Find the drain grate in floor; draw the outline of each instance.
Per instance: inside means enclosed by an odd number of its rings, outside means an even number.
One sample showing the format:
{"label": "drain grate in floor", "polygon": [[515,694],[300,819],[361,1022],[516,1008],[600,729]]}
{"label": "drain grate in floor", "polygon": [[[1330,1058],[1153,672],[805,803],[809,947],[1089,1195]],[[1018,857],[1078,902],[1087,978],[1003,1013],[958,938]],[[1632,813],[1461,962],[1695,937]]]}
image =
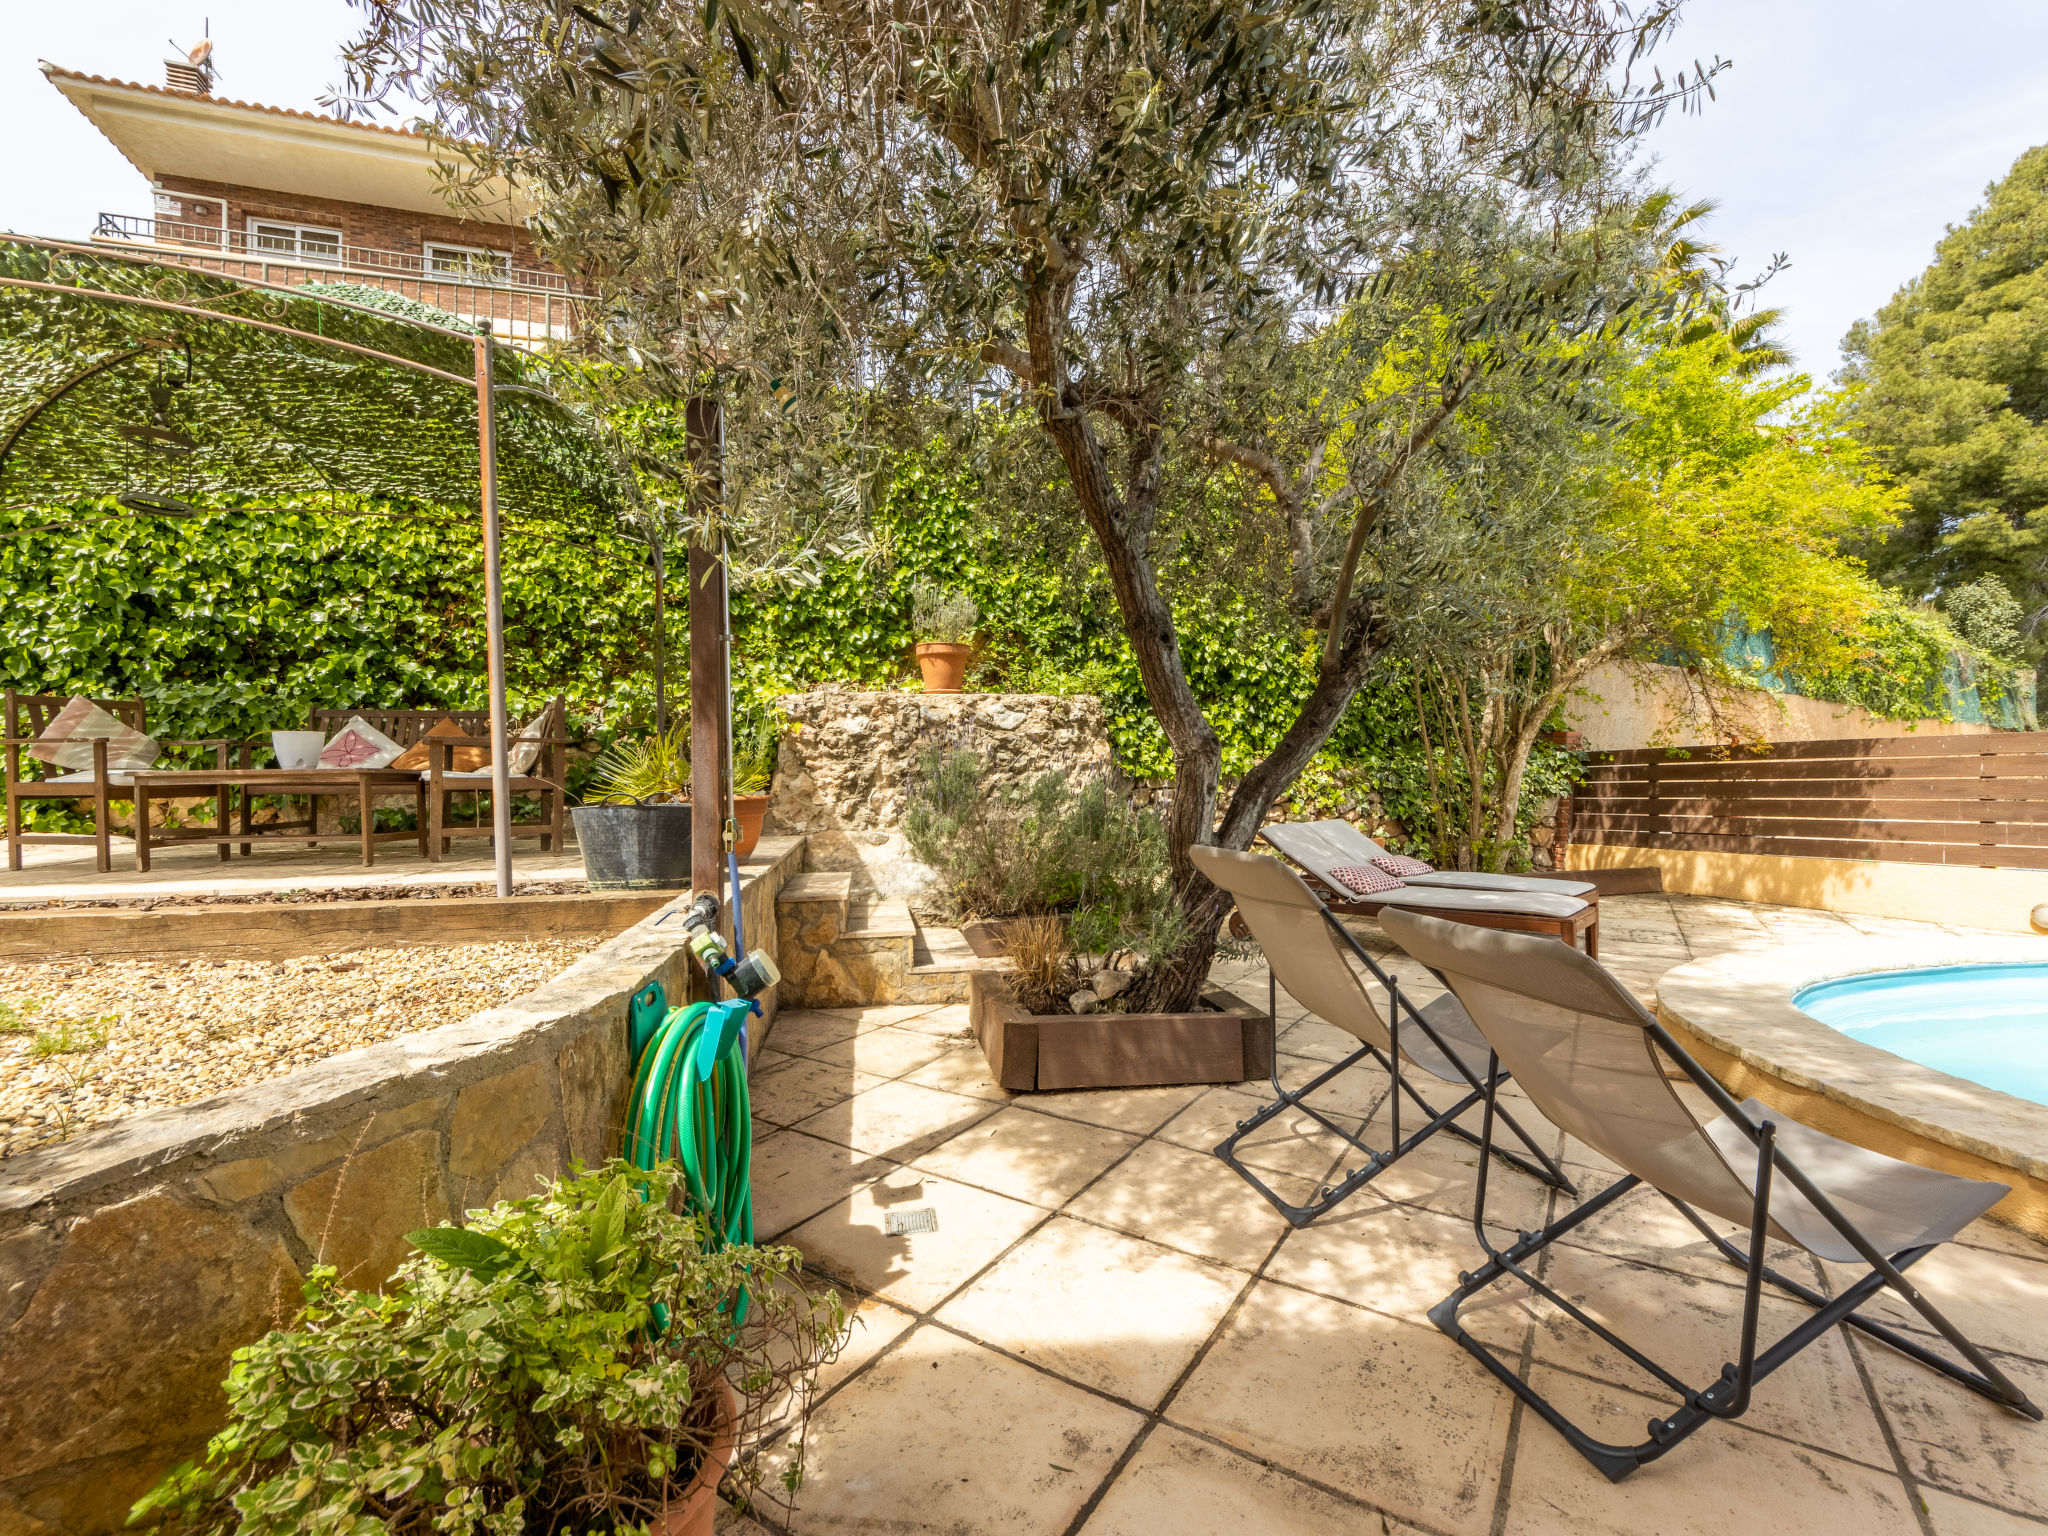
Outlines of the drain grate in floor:
{"label": "drain grate in floor", "polygon": [[885,1213],[884,1235],[894,1236],[933,1232],[937,1230],[937,1218],[935,1209],[923,1208],[914,1210]]}

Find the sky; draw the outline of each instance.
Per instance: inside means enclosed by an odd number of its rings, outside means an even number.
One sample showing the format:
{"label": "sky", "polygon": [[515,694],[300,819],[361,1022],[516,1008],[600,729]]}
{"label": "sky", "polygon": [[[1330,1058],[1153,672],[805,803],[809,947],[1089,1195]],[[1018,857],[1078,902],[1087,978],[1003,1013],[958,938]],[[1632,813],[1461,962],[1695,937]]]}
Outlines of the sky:
{"label": "sky", "polygon": [[[1660,57],[1669,67],[1719,55],[1733,63],[1714,83],[1717,97],[1697,116],[1670,115],[1648,140],[1660,176],[1690,198],[1711,197],[1721,205],[1707,234],[1751,274],[1781,250],[1792,264],[1764,290],[1764,301],[1788,311],[1784,335],[1801,366],[1823,379],[1839,365],[1839,338],[1926,265],[1946,225],[1962,220],[2021,151],[2048,138],[2048,4],[2040,0],[1968,0],[1935,7],[1919,0],[1689,0],[1684,27]],[[8,6],[7,56],[0,60],[0,140],[15,151],[0,181],[0,229],[73,238],[89,236],[99,211],[145,214],[150,203],[144,181],[36,71],[38,57],[86,72],[159,84],[170,39],[187,48],[212,27],[222,95],[309,110],[340,75],[335,50],[361,17],[342,0],[49,0]]]}

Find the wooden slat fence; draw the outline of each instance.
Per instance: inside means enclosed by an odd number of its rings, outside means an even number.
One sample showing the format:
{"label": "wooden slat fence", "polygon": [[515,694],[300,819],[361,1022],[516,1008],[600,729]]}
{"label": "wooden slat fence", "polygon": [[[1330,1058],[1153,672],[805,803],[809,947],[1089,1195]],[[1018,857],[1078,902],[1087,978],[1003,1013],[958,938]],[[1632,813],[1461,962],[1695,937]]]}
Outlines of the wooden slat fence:
{"label": "wooden slat fence", "polygon": [[1647,749],[1593,753],[1572,805],[1572,840],[1590,844],[2048,871],[2048,732],[1780,743],[1759,750]]}

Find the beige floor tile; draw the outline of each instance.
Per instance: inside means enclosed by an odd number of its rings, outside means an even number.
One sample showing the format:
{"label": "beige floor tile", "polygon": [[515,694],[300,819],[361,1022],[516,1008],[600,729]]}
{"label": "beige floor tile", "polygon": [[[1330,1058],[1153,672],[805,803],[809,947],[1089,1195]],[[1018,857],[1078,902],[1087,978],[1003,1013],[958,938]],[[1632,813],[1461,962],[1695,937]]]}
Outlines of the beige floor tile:
{"label": "beige floor tile", "polygon": [[1155,1407],[1217,1325],[1247,1279],[1240,1273],[1079,1221],[1055,1217],[935,1314],[936,1319],[1081,1383],[1148,1409]]}
{"label": "beige floor tile", "polygon": [[1936,1536],[2041,1536],[2043,1528],[2040,1522],[1959,1497],[1923,1484],[1920,1493]]}
{"label": "beige floor tile", "polygon": [[[1577,1247],[1636,1262],[1725,1281],[1740,1276],[1741,1270],[1723,1260],[1716,1248],[1663,1197],[1647,1186],[1640,1186],[1559,1240],[1561,1246]],[[1772,1243],[1768,1249],[1769,1261],[1811,1284],[1805,1254],[1788,1244]],[[1747,1234],[1734,1224],[1705,1214],[1709,1224],[1746,1251]],[[1598,1176],[1578,1181],[1583,1195],[1590,1198],[1612,1182]],[[1558,1216],[1566,1215],[1571,1207],[1560,1201]]]}
{"label": "beige floor tile", "polygon": [[755,1230],[764,1242],[845,1198],[856,1187],[891,1170],[897,1165],[800,1132],[784,1130],[756,1139],[750,1160]]}
{"label": "beige floor tile", "polygon": [[[1321,1183],[1342,1154],[1351,1150],[1306,1113],[1290,1109],[1268,1121],[1239,1144],[1236,1156],[1249,1166]],[[1194,1151],[1209,1152],[1236,1130],[1239,1121],[1253,1117],[1271,1097],[1222,1087],[1208,1089],[1157,1133],[1161,1138]]]}
{"label": "beige floor tile", "polygon": [[[904,1307],[923,1312],[935,1306],[1043,1219],[1045,1212],[1023,1202],[905,1168],[857,1189],[846,1200],[784,1235],[821,1272]],[[891,1236],[884,1230],[887,1213],[931,1209],[937,1217],[934,1231]]]}
{"label": "beige floor tile", "polygon": [[1375,1513],[1163,1424],[1153,1431],[1082,1528],[1086,1536],[1220,1536],[1411,1536],[1415,1529],[1397,1521],[1384,1521]]}
{"label": "beige floor tile", "polygon": [[[1285,1219],[1219,1158],[1163,1142],[1149,1140],[1067,1206],[1068,1213],[1239,1268],[1252,1269],[1264,1260],[1287,1226]],[[1311,1183],[1275,1174],[1266,1176],[1282,1196],[1298,1203],[1314,1195]]]}
{"label": "beige floor tile", "polygon": [[877,1005],[830,1009],[822,1011],[852,1022],[858,1031],[899,1025],[932,1012],[939,1005],[925,1003]]}
{"label": "beige floor tile", "polygon": [[1059,1207],[1138,1143],[1133,1136],[1012,1106],[1000,1110],[914,1159],[915,1166],[1050,1208]]}
{"label": "beige floor tile", "polygon": [[951,1049],[947,1042],[935,1036],[893,1026],[885,1026],[862,1031],[846,1039],[812,1050],[809,1054],[815,1059],[884,1077],[898,1077],[930,1062]]}
{"label": "beige floor tile", "polygon": [[[1952,1244],[1940,1248],[1907,1271],[1909,1280],[1974,1343],[1983,1348],[2003,1350],[2048,1362],[2048,1265],[2012,1255]],[[1888,1287],[1863,1305],[1862,1312],[1872,1318],[1936,1338],[1932,1325]],[[1868,1272],[1863,1265],[1826,1265],[1832,1290],[1839,1291]]]}
{"label": "beige floor tile", "polygon": [[873,1297],[847,1297],[850,1330],[839,1357],[819,1371],[818,1389],[821,1393],[831,1390],[866,1365],[902,1337],[917,1321],[912,1315]]}
{"label": "beige floor tile", "polygon": [[1142,1135],[1154,1132],[1205,1091],[1202,1085],[1180,1085],[1163,1087],[1035,1092],[1020,1097],[1018,1103],[1035,1110],[1112,1129]]}
{"label": "beige floor tile", "polygon": [[[1857,1344],[1910,1472],[1922,1480],[2012,1511],[2048,1519],[2048,1426],[2021,1418],[1932,1370],[1873,1341]],[[2003,1357],[1994,1361],[2038,1407],[2048,1407],[2048,1368]]]}
{"label": "beige floor tile", "polygon": [[[1457,1287],[1459,1273],[1480,1267],[1485,1258],[1468,1221],[1415,1206],[1385,1201],[1366,1189],[1308,1227],[1289,1233],[1266,1270],[1269,1277],[1428,1326],[1427,1311]],[[1474,1298],[1461,1314],[1466,1330],[1485,1342],[1520,1348],[1532,1314],[1522,1286],[1501,1284]],[[1496,1240],[1513,1241],[1513,1233],[1496,1232]]]}
{"label": "beige floor tile", "polygon": [[[798,1123],[802,1130],[871,1153],[908,1161],[997,1110],[994,1104],[909,1083],[866,1079],[877,1084]],[[849,1069],[820,1066],[820,1070],[847,1074]]]}
{"label": "beige floor tile", "polygon": [[[1343,1060],[1357,1051],[1362,1044],[1355,1036],[1312,1015],[1308,1015],[1291,1025],[1283,1024],[1278,1039],[1280,1052],[1318,1061],[1327,1066]],[[1361,1071],[1370,1073],[1377,1070],[1372,1064],[1361,1064]]]}
{"label": "beige floor tile", "polygon": [[1141,1416],[940,1329],[926,1325],[823,1404],[809,1426],[806,1478],[790,1528],[808,1535],[893,1536],[1040,1536],[1065,1529],[1141,1427]]}
{"label": "beige floor tile", "polygon": [[[1479,1157],[1478,1147],[1441,1130],[1382,1171],[1371,1186],[1383,1198],[1406,1201],[1468,1220],[1473,1209]],[[1550,1187],[1496,1159],[1489,1173],[1487,1204],[1488,1221],[1531,1230],[1544,1224],[1549,1206]],[[1387,1146],[1392,1140],[1391,1116],[1383,1109],[1367,1128],[1366,1139],[1377,1146]],[[1403,1108],[1402,1135],[1407,1136],[1424,1121],[1410,1118],[1411,1103]]]}
{"label": "beige floor tile", "polygon": [[891,1026],[954,1040],[973,1040],[973,1036],[967,1004],[932,1005],[923,1012],[896,1020]]}
{"label": "beige floor tile", "polygon": [[[1695,1388],[1709,1385],[1738,1353],[1743,1294],[1739,1288],[1685,1275],[1622,1263],[1598,1254],[1558,1245],[1550,1251],[1542,1279],[1632,1344]],[[1881,1428],[1846,1342],[1837,1329],[1820,1338],[1755,1387],[1743,1425],[1884,1468],[1891,1467]],[[1536,1300],[1536,1359],[1656,1397],[1669,1394],[1616,1350],[1545,1301]],[[1765,1287],[1758,1330],[1760,1351],[1811,1315],[1810,1309]]]}
{"label": "beige floor tile", "polygon": [[1259,1284],[1165,1412],[1170,1422],[1217,1437],[1236,1448],[1451,1536],[1476,1536],[1488,1529],[1513,1400],[1457,1345],[1436,1331],[1277,1285]]}
{"label": "beige floor tile", "polygon": [[870,1088],[882,1085],[886,1079],[805,1058],[794,1058],[786,1065],[752,1075],[749,1086],[752,1111],[759,1117],[781,1125],[795,1124]]}
{"label": "beige floor tile", "polygon": [[[1377,1112],[1391,1090],[1390,1078],[1376,1063],[1369,1060],[1339,1074],[1309,1095],[1307,1102],[1322,1113],[1350,1127],[1364,1121]],[[1291,1092],[1303,1089],[1334,1064],[1326,1060],[1293,1054],[1283,1047],[1278,1056],[1280,1082]],[[1262,1080],[1252,1086],[1270,1100],[1270,1083]]]}
{"label": "beige floor tile", "polygon": [[2048,1264],[2048,1243],[2029,1234],[1987,1219],[1981,1219],[1965,1229],[1957,1241],[1963,1245]]}
{"label": "beige floor tile", "polygon": [[[1745,1530],[1797,1533],[1801,1536],[1921,1536],[1906,1489],[1894,1472],[1868,1468],[1734,1425],[1710,1424],[1619,1484],[1611,1483],[1533,1413],[1522,1418],[1504,1536],[1721,1536]],[[1650,1398],[1539,1366],[1532,1368],[1531,1384],[1589,1433],[1614,1444],[1634,1444],[1644,1439],[1647,1419],[1660,1405]]]}
{"label": "beige floor tile", "polygon": [[766,1048],[793,1055],[806,1055],[820,1048],[852,1037],[855,1031],[852,1021],[838,1015],[802,1010],[778,1012],[769,1030]]}
{"label": "beige floor tile", "polygon": [[904,1076],[904,1080],[924,1086],[999,1103],[1012,1102],[1021,1096],[1001,1087],[991,1075],[986,1058],[978,1045],[971,1042],[945,1042],[946,1048],[929,1062]]}

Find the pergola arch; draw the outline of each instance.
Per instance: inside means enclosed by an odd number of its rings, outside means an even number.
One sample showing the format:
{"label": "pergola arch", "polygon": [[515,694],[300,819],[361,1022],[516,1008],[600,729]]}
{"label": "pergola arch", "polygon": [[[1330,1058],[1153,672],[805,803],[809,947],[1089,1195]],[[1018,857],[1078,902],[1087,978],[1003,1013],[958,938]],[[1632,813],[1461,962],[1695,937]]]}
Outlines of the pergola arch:
{"label": "pergola arch", "polygon": [[[255,498],[332,491],[338,483],[363,496],[474,507],[482,518],[497,885],[501,896],[512,892],[499,500],[535,514],[621,514],[638,499],[606,448],[575,413],[529,379],[526,360],[499,350],[491,337],[296,289],[271,287],[92,247],[0,236],[0,504],[48,504],[117,496],[130,489],[135,452],[156,441],[176,448],[187,493]],[[175,348],[186,353],[185,376],[173,387],[130,365]]]}

